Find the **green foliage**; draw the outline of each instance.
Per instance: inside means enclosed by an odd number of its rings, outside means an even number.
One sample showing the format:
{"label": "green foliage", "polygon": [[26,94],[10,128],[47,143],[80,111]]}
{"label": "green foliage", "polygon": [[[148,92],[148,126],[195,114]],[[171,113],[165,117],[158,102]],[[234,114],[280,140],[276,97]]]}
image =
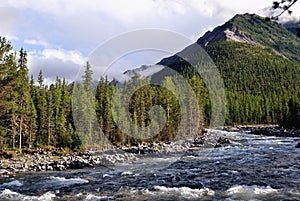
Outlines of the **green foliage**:
{"label": "green foliage", "polygon": [[36,87],[32,76],[30,82],[28,78],[27,57],[27,52],[21,49],[18,56],[12,52],[12,48],[9,42],[4,38],[0,37],[0,58],[1,62],[0,75],[0,107],[1,111],[0,118],[0,149],[12,149],[28,147],[34,147],[53,146],[77,148],[82,145],[77,135],[74,131],[74,127],[71,110],[71,95],[68,90],[67,83],[63,80],[57,79],[55,84],[53,84],[49,87],[44,85],[42,71],[40,71],[38,79],[40,85]]}
{"label": "green foliage", "polygon": [[[291,97],[300,97],[300,64],[292,61],[278,54],[270,48],[253,44],[236,42],[231,40],[226,40],[209,44],[205,49],[211,57],[218,68],[224,82],[226,89],[227,108],[226,115],[226,125],[247,124],[273,124],[288,125],[282,122],[290,122],[294,125],[299,125],[299,119],[297,123],[297,118],[288,118],[288,112],[295,107],[288,103]],[[186,77],[191,77],[197,74],[189,64],[178,58],[176,62],[169,64],[170,67],[177,70]],[[202,106],[204,113],[204,119],[209,120],[211,111],[209,98],[207,90],[202,90]],[[192,52],[188,57],[201,58],[198,53]],[[207,126],[209,121],[205,121]]]}
{"label": "green foliage", "polygon": [[281,122],[280,122],[282,126],[289,128],[295,128],[300,129],[300,101],[299,97],[294,96],[289,100],[288,105],[288,111],[287,115],[283,118]]}
{"label": "green foliage", "polygon": [[[217,66],[222,77],[227,91],[226,124],[230,125],[243,124],[277,124],[288,127],[298,127],[300,124],[298,116],[299,109],[295,101],[300,98],[300,38],[298,38],[276,22],[268,21],[263,18],[256,15],[245,14],[243,15],[236,15],[234,18],[223,25],[218,27],[198,40],[198,43],[204,47]],[[165,64],[189,78],[198,73],[186,62],[177,56],[173,56],[169,58],[163,59],[160,63]],[[188,51],[187,58],[199,60],[200,69],[203,64],[203,56],[200,52]],[[210,102],[205,98],[202,102],[205,119],[210,119]],[[233,39],[227,38],[225,33],[228,28],[235,37],[246,37],[249,42],[237,42]],[[180,53],[185,53],[184,50]]]}
{"label": "green foliage", "polygon": [[280,54],[288,58],[293,61],[300,63],[300,38],[286,29],[281,25],[275,22],[270,21],[266,21],[265,18],[260,17],[256,15],[245,14],[243,15],[238,15],[226,24],[224,25],[227,26],[229,24],[235,27],[245,33],[251,36],[253,40],[262,45],[271,48],[275,50]]}
{"label": "green foliage", "polygon": [[211,56],[219,68],[227,89],[228,108],[227,115],[227,124],[232,124],[236,123],[243,124],[261,124],[278,123],[286,115],[288,102],[291,96],[299,96],[300,76],[300,65],[296,63],[279,56],[271,49],[255,45],[244,43],[237,43],[229,40],[213,44],[207,47],[207,51]]}

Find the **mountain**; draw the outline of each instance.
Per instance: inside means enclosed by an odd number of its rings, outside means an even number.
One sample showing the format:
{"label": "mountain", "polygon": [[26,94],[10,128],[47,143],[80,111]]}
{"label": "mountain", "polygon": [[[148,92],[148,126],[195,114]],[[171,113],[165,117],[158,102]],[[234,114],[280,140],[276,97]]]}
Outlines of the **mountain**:
{"label": "mountain", "polygon": [[[227,92],[227,110],[226,124],[232,124],[267,123],[282,124],[292,115],[300,117],[300,111],[292,109],[297,108],[300,97],[300,39],[283,26],[275,22],[266,20],[266,19],[255,14],[235,15],[231,20],[213,30],[206,33],[193,44],[187,47],[177,54],[167,58],[162,59],[158,64],[167,66],[179,72],[184,76],[191,77],[195,72],[188,62],[176,55],[184,55],[190,59],[201,58],[201,52],[195,50],[195,46],[200,45],[209,55],[217,66],[225,84]],[[164,77],[169,75],[166,68],[161,71],[153,75],[153,79]],[[205,116],[209,116],[210,111],[207,111]],[[300,126],[300,118],[296,122]],[[209,107],[209,102],[208,105],[203,107]]]}
{"label": "mountain", "polygon": [[[196,43],[202,46],[206,50],[213,45],[223,41],[227,41],[250,44],[258,46],[262,48],[269,48],[276,54],[295,62],[300,63],[300,38],[290,32],[295,32],[296,27],[300,27],[299,23],[286,23],[284,26],[275,22],[266,20],[266,19],[255,14],[247,14],[237,15],[223,25],[216,27],[213,31],[209,31],[199,38]],[[126,71],[124,74],[132,77],[133,75],[150,76],[158,70],[161,65],[169,66],[172,65],[175,70],[179,70],[178,67],[173,65],[180,59],[175,55],[170,57],[162,59],[157,65],[144,65],[136,69]],[[193,48],[193,44],[186,48],[178,54],[185,54]]]}
{"label": "mountain", "polygon": [[288,21],[290,22],[285,22],[283,25],[285,28],[293,33],[297,36],[300,37],[300,21]]}
{"label": "mountain", "polygon": [[[266,20],[266,19],[255,14],[248,14],[237,15],[223,25],[217,27],[212,31],[208,31],[201,37],[197,41],[197,43],[206,49],[206,47],[219,42],[224,41],[231,41],[243,43],[252,44],[263,47],[271,48],[275,52],[293,61],[300,63],[300,38],[293,34],[283,26],[275,22]],[[174,57],[162,59],[163,60],[157,64],[167,64],[174,63]]]}
{"label": "mountain", "polygon": [[158,72],[164,68],[164,66],[162,65],[142,65],[141,67],[134,69],[125,71],[123,74],[129,79],[135,76],[148,77],[152,76],[153,74]]}

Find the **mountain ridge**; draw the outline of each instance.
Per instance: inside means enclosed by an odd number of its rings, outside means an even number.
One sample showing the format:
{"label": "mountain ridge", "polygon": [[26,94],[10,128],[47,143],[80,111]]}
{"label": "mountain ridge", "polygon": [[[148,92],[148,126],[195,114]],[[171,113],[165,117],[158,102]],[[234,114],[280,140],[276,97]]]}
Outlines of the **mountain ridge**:
{"label": "mountain ridge", "polygon": [[[253,44],[258,45],[262,47],[271,48],[275,53],[298,63],[300,63],[300,57],[297,55],[300,55],[300,39],[284,27],[276,22],[266,20],[264,17],[259,16],[256,14],[238,14],[222,25],[218,26],[211,31],[208,31],[195,42],[200,45],[205,49],[211,44],[220,42],[226,40],[231,40],[236,42],[240,42]],[[165,65],[167,66],[175,62],[179,58],[175,55],[167,58],[163,58],[158,64]],[[186,47],[180,52],[183,52],[190,47]]]}
{"label": "mountain ridge", "polygon": [[[184,55],[192,49],[194,45],[198,44],[205,49],[212,44],[227,40],[230,40],[235,42],[246,43],[255,45],[260,46],[260,48],[268,48],[284,58],[300,64],[300,38],[299,38],[285,27],[285,26],[273,21],[268,21],[267,19],[256,14],[251,14],[247,13],[245,14],[238,14],[236,15],[228,21],[221,25],[216,27],[212,31],[208,31],[202,36],[193,44],[183,49],[180,53]],[[160,65],[169,66],[175,63],[180,59],[177,54],[164,58],[155,65]],[[141,68],[129,71],[137,74],[142,73]],[[124,74],[128,73],[127,70]],[[179,70],[177,67],[175,70]]]}
{"label": "mountain ridge", "polygon": [[234,26],[233,22],[235,18],[237,18],[241,15],[236,15],[230,20],[225,23],[224,24],[217,27],[212,31],[208,31],[201,37],[197,40],[197,43],[201,45],[202,47],[206,47],[209,43],[213,43],[228,39],[235,40],[233,41],[240,42],[257,43],[252,37],[252,36],[239,30],[238,27]]}
{"label": "mountain ridge", "polygon": [[[207,35],[213,35],[216,36],[221,30],[226,33],[226,30],[229,29],[231,35],[225,35],[228,36],[223,40],[229,39],[234,40],[237,42],[246,42],[267,47],[272,49],[276,52],[293,61],[300,63],[300,59],[298,55],[300,55],[300,39],[282,25],[276,22],[270,21],[263,17],[259,16],[255,14],[247,14],[240,14],[236,15],[231,19],[227,22],[220,26],[219,26],[212,31],[211,34],[208,32],[198,39],[197,43],[204,47],[207,39]],[[239,38],[241,40],[235,40],[235,38]],[[215,42],[220,42],[218,41],[212,41]]]}
{"label": "mountain ridge", "polygon": [[[191,59],[197,59],[201,62],[203,56],[201,52],[193,52],[195,45],[201,45],[217,66],[226,88],[227,104],[228,104],[226,122],[229,125],[236,124],[267,123],[285,125],[295,120],[287,120],[290,119],[297,119],[293,113],[297,114],[297,102],[300,98],[300,39],[281,25],[254,14],[235,15],[231,20],[200,37],[197,42],[185,48],[179,53],[167,58],[163,58],[158,64],[164,65],[178,72],[184,76],[190,78],[198,73],[194,69],[187,61]],[[168,74],[168,70],[163,70],[153,75],[151,79],[161,78],[172,75]],[[208,101],[203,108],[209,108],[210,105]],[[210,117],[209,109],[204,116]],[[179,57],[179,55],[186,55],[186,58]],[[195,68],[201,69],[201,64]]]}

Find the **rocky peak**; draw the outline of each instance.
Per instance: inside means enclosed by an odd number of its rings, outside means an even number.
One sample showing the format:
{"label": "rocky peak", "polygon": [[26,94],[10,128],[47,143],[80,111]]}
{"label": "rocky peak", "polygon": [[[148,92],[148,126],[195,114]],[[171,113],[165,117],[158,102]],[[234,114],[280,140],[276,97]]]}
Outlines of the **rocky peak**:
{"label": "rocky peak", "polygon": [[221,26],[216,27],[213,31],[209,31],[205,33],[202,37],[198,39],[197,43],[204,47],[211,43],[214,43],[225,40],[232,40],[237,42],[250,43],[256,44],[257,42],[253,39],[251,35],[239,29],[239,27],[235,25],[234,21],[240,18],[251,17],[256,17],[256,15],[244,14],[246,15],[237,15],[223,25]]}

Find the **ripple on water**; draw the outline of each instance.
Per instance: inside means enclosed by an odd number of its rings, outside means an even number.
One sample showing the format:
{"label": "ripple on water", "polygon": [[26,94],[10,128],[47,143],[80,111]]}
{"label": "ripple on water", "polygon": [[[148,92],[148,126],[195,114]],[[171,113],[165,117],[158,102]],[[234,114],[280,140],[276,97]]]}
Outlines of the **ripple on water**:
{"label": "ripple on water", "polygon": [[76,185],[82,185],[88,183],[89,183],[89,181],[85,179],[83,179],[79,177],[69,178],[54,176],[49,176],[51,177],[47,177],[40,181],[36,183],[34,185],[40,189],[48,190],[52,191],[57,190],[64,187],[70,187]]}
{"label": "ripple on water", "polygon": [[59,177],[51,176],[49,181],[48,181],[49,183],[61,186],[61,185],[64,186],[70,186],[76,184],[82,184],[90,182],[88,180],[77,177],[75,178],[71,178]]}

